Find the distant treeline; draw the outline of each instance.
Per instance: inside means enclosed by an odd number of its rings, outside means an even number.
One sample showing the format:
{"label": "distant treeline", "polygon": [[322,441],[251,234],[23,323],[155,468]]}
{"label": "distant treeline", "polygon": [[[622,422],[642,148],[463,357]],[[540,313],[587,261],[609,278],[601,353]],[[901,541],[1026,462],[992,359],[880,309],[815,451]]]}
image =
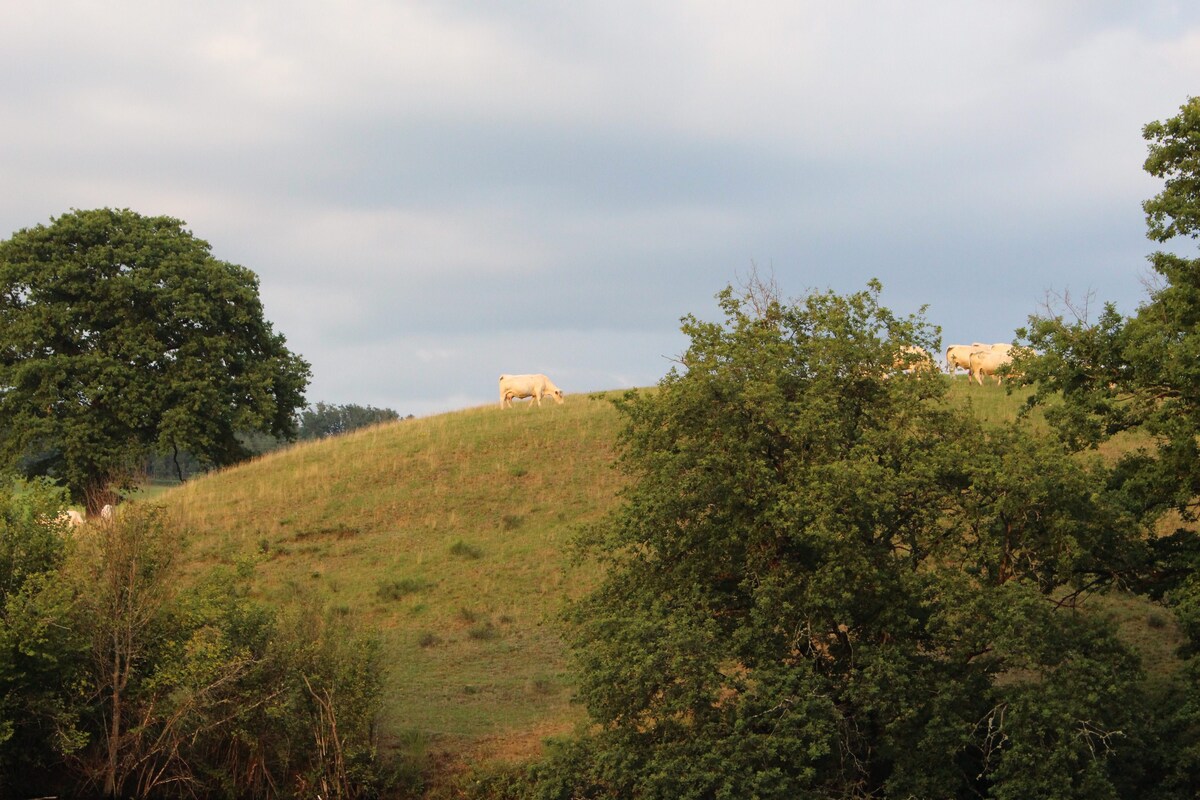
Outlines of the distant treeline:
{"label": "distant treeline", "polygon": [[[353,404],[337,404],[318,402],[303,409],[296,417],[297,441],[312,440],[346,433],[365,426],[402,419],[394,409]],[[171,481],[184,480],[206,469],[190,452],[155,454],[146,461],[146,476],[153,481]],[[287,445],[288,440],[258,432],[248,432],[238,436],[241,442],[253,455],[260,455]],[[403,419],[412,419],[411,414]]]}

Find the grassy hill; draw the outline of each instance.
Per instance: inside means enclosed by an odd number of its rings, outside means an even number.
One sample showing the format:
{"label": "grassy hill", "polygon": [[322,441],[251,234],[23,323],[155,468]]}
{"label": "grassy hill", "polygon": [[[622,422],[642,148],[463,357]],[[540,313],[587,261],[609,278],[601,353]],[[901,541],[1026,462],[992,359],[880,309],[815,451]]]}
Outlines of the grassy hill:
{"label": "grassy hill", "polygon": [[576,595],[587,586],[593,574],[570,561],[567,544],[577,527],[600,518],[613,504],[622,479],[613,467],[618,416],[608,400],[573,395],[562,406],[472,409],[435,417],[391,423],[278,451],[247,464],[200,478],[163,494],[156,500],[174,509],[193,532],[187,559],[196,567],[253,558],[267,598],[283,603],[312,591],[323,597],[337,614],[381,633],[387,662],[385,736],[408,747],[425,745],[434,758],[477,759],[517,757],[533,753],[546,735],[569,730],[582,715],[570,702],[567,669],[555,619],[564,597]]}
{"label": "grassy hill", "polygon": [[[493,406],[382,425],[340,437],[302,444],[170,490],[157,499],[176,510],[194,533],[187,555],[194,566],[256,559],[265,597],[284,604],[314,591],[340,616],[378,631],[383,637],[388,670],[383,734],[395,746],[423,750],[445,770],[461,764],[533,755],[547,735],[569,731],[584,715],[570,703],[570,678],[556,618],[565,597],[578,596],[595,578],[594,567],[571,561],[569,543],[575,530],[602,517],[616,502],[623,477],[613,468],[619,419],[607,398],[574,395],[561,405],[503,410]],[[1119,614],[1131,637],[1145,639],[1155,658],[1168,661],[1177,633],[1152,609],[1105,601],[1104,613]],[[986,421],[1013,418],[1022,400],[995,386],[973,387],[960,377],[951,384],[951,400],[969,404]]]}

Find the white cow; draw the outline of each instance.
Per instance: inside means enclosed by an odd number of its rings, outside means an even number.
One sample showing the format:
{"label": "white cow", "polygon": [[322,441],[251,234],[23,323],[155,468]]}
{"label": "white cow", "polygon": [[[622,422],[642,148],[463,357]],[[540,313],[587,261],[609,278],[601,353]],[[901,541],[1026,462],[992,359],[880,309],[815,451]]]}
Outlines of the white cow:
{"label": "white cow", "polygon": [[959,366],[970,373],[970,354],[976,351],[990,349],[990,345],[976,342],[969,345],[950,345],[946,351],[946,363],[949,374],[954,375]]}
{"label": "white cow", "polygon": [[59,523],[66,524],[73,528],[81,526],[85,524],[85,520],[83,516],[80,512],[73,509],[67,509],[57,514],[56,521]]}
{"label": "white cow", "polygon": [[559,404],[563,403],[563,395],[560,389],[544,374],[522,374],[518,375],[501,375],[499,379],[499,391],[501,408],[511,407],[511,399],[532,397],[540,408],[542,396],[550,396]]}
{"label": "white cow", "polygon": [[996,373],[1002,367],[1012,363],[1012,345],[1004,343],[996,343],[986,350],[973,351],[970,356],[970,375],[979,385],[983,385],[983,375],[994,376],[998,383],[1002,383],[1002,377]]}
{"label": "white cow", "polygon": [[933,359],[929,352],[920,347],[911,345],[902,345],[895,357],[892,370],[906,372],[928,371],[936,372],[936,367]]}

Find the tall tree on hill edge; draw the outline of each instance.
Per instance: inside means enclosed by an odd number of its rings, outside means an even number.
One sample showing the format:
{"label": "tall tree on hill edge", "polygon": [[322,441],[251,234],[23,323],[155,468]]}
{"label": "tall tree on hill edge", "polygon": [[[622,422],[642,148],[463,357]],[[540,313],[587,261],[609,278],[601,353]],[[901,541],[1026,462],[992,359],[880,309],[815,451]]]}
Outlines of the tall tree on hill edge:
{"label": "tall tree on hill edge", "polygon": [[581,539],[586,552],[604,564],[603,579],[569,611],[569,639],[578,662],[578,693],[594,724],[587,733],[558,747],[538,770],[540,798],[696,798],[1037,797],[1090,798],[1128,796],[1142,731],[1137,663],[1105,621],[1074,611],[1072,593],[1114,581],[1143,555],[1145,530],[1107,494],[1104,465],[1075,459],[1057,440],[1018,427],[984,426],[967,410],[947,401],[944,377],[926,370],[902,371],[906,346],[936,349],[936,332],[919,317],[899,317],[878,303],[879,285],[845,296],[824,291],[789,304],[756,291],[720,293],[724,322],[683,319],[690,346],[655,392],[630,392],[617,405],[625,420],[620,460],[631,479],[620,507]]}
{"label": "tall tree on hill edge", "polygon": [[136,467],[149,453],[191,452],[207,465],[226,465],[247,456],[235,434],[254,430],[288,438],[295,437],[295,411],[302,407],[311,369],[306,361],[286,348],[284,339],[264,317],[255,273],[244,267],[215,259],[207,242],[193,236],[182,221],[164,216],[146,217],[129,210],[99,209],[66,213],[47,224],[21,230],[0,244],[0,462],[27,475],[49,475],[59,480],[93,513],[128,485]]}

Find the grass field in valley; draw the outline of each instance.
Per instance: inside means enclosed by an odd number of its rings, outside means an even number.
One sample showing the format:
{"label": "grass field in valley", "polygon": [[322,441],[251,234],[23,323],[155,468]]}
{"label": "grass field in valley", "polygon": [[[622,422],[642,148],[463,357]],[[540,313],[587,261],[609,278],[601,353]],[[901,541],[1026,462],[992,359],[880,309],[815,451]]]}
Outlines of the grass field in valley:
{"label": "grass field in valley", "polygon": [[[275,452],[244,465],[199,478],[154,498],[174,510],[192,534],[187,560],[196,567],[255,558],[265,598],[283,604],[313,592],[349,624],[359,623],[382,634],[387,668],[383,737],[398,746],[423,748],[442,767],[535,755],[546,736],[571,730],[584,716],[571,702],[570,675],[556,617],[565,598],[579,595],[595,578],[595,567],[573,563],[568,544],[578,527],[597,520],[614,506],[623,478],[613,467],[620,419],[608,399],[574,395],[561,405],[503,410],[493,406],[384,425]],[[1147,652],[1147,663],[1170,664],[1178,633],[1162,612],[1114,597],[1096,600],[1096,608],[1118,616],[1129,637]],[[1013,418],[1024,397],[993,385],[975,386],[960,377],[951,382],[951,401],[968,404],[986,422]]]}

